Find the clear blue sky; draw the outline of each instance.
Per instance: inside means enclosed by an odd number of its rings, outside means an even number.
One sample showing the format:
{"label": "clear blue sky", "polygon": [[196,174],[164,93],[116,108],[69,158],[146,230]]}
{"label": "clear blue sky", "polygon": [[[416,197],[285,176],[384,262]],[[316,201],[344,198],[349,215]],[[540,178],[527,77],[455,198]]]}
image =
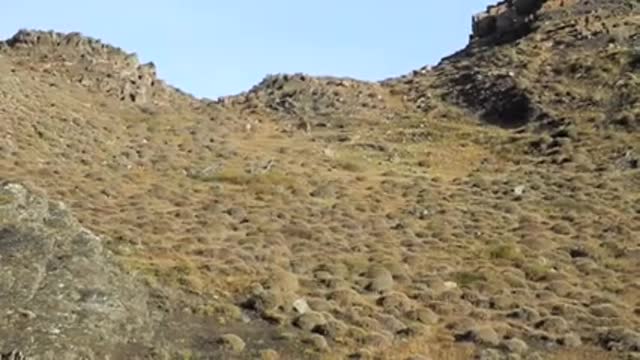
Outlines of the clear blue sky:
{"label": "clear blue sky", "polygon": [[378,80],[407,73],[422,66],[435,64],[443,57],[463,47],[467,42],[472,14],[496,0],[297,0],[87,0],[15,0],[5,2],[0,11],[0,38],[6,39],[22,28],[68,32],[77,31],[138,54],[142,62],[152,61],[156,64],[161,78],[185,91],[200,97],[214,98],[247,90],[268,74],[300,72],[316,75],[348,76],[368,80]]}

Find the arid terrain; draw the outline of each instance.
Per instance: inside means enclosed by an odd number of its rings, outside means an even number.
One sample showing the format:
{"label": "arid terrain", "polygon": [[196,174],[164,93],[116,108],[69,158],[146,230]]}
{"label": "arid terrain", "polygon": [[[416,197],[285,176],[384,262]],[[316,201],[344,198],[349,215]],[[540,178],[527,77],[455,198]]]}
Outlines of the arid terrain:
{"label": "arid terrain", "polygon": [[640,2],[627,0],[515,0],[495,5],[475,17],[469,45],[435,65],[376,83],[344,78],[273,74],[245,93],[213,100],[196,98],[157,79],[154,64],[139,64],[135,55],[80,34],[22,30],[0,46],[0,360],[39,359],[498,359],[640,359]]}

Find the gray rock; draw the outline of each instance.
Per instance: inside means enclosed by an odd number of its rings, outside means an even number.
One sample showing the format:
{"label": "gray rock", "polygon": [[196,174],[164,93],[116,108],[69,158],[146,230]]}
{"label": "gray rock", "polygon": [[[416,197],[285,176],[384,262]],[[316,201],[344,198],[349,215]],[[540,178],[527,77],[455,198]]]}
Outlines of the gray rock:
{"label": "gray rock", "polygon": [[0,183],[0,314],[6,315],[0,327],[0,350],[17,349],[6,358],[20,359],[20,352],[34,358],[49,356],[65,358],[66,354],[83,354],[87,359],[98,356],[96,348],[117,349],[126,344],[142,344],[150,340],[153,334],[147,302],[148,296],[147,291],[117,265],[108,251],[103,248],[103,240],[82,227],[70,214],[63,204],[50,201],[21,185],[13,183]]}
{"label": "gray rock", "polygon": [[304,314],[310,311],[311,310],[306,300],[301,298],[294,301],[293,306],[294,310],[299,314]]}

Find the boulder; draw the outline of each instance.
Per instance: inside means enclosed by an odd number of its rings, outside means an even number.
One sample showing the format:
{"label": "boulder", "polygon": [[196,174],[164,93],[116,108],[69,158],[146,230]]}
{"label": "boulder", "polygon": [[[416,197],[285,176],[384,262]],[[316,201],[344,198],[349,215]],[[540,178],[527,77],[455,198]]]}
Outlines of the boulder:
{"label": "boulder", "polygon": [[64,358],[69,354],[86,354],[86,358],[103,358],[117,355],[117,351],[148,342],[153,335],[147,303],[148,295],[144,288],[118,267],[110,254],[103,246],[103,240],[80,225],[62,203],[51,201],[20,184],[14,183],[0,184],[0,313],[4,315],[0,320],[0,349],[31,358],[53,357]]}

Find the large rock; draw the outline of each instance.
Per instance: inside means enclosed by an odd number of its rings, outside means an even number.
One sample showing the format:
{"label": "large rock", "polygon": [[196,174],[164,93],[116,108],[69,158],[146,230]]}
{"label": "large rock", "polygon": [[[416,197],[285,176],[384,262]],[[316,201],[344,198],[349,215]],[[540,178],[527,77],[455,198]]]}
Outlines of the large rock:
{"label": "large rock", "polygon": [[515,9],[517,14],[521,16],[526,16],[538,10],[543,4],[546,0],[513,0],[513,6]]}
{"label": "large rock", "polygon": [[115,265],[107,251],[103,248],[101,239],[80,226],[61,203],[49,201],[16,183],[0,183],[0,315],[0,353],[20,352],[30,359],[61,359],[118,357],[124,354],[134,354],[137,347],[151,337],[145,292]]}
{"label": "large rock", "polygon": [[472,19],[472,38],[478,39],[492,36],[506,40],[519,37],[527,31],[527,26],[530,20],[530,16],[542,7],[546,0],[507,0],[488,7],[485,11],[474,15]]}

